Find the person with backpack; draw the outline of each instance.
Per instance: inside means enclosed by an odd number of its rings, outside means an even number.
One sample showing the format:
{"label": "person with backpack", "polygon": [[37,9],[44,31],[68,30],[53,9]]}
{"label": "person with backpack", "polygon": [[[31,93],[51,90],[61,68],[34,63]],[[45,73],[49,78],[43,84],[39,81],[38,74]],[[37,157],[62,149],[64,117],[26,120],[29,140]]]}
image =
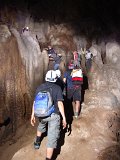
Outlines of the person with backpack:
{"label": "person with backpack", "polygon": [[62,55],[61,54],[57,54],[54,49],[50,46],[48,46],[48,50],[47,48],[49,59],[51,61],[53,61],[53,68],[54,70],[58,70],[62,59]]}
{"label": "person with backpack", "polygon": [[47,49],[49,58],[53,58],[57,56],[57,54],[53,48],[49,45]]}
{"label": "person with backpack", "polygon": [[81,85],[76,84],[76,85],[73,83],[72,78],[72,72],[74,68],[74,64],[71,64],[71,62],[68,66],[68,70],[64,73],[64,77],[63,80],[66,85],[67,89],[66,88],[67,92],[67,99],[72,100],[73,111],[74,113],[74,117],[77,119],[79,115],[80,109],[81,93]]}
{"label": "person with backpack", "polygon": [[54,70],[59,70],[59,67],[62,59],[62,55],[61,54],[57,54],[56,57],[53,57],[54,63],[53,61],[54,66]]}
{"label": "person with backpack", "polygon": [[74,86],[81,86],[83,83],[83,72],[81,67],[76,66],[76,68],[75,66],[71,73],[72,78],[72,82]]}
{"label": "person with backpack", "polygon": [[[60,134],[60,121],[61,123],[60,116],[61,118],[62,116],[62,121],[63,129],[66,128],[66,119],[64,109],[62,92],[61,87],[55,84],[57,79],[56,73],[54,70],[50,70],[46,73],[45,80],[46,82],[42,84],[37,88],[34,101],[33,104],[31,118],[31,125],[34,126],[35,122],[35,117],[38,117],[39,121],[39,124],[37,130],[37,135],[34,143],[34,147],[35,149],[39,149],[41,143],[42,137],[41,139],[42,133],[46,132],[46,126],[48,123],[48,131],[47,133],[48,137],[46,153],[46,160],[51,160],[53,154],[54,148],[58,147],[57,146],[57,142],[59,138]],[[61,113],[61,116],[60,115]]]}

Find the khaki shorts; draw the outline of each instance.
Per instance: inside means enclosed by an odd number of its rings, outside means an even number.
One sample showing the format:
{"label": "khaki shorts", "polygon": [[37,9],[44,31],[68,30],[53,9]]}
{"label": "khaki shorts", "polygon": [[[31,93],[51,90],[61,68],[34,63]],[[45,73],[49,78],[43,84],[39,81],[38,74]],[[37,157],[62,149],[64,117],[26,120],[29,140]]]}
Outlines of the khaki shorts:
{"label": "khaki shorts", "polygon": [[47,133],[48,137],[47,147],[50,148],[56,148],[57,146],[57,142],[60,136],[60,115],[55,113],[52,113],[50,117],[49,115],[49,117],[40,119],[40,122],[38,126],[37,130],[43,133],[46,132],[46,127],[48,122],[48,129]]}

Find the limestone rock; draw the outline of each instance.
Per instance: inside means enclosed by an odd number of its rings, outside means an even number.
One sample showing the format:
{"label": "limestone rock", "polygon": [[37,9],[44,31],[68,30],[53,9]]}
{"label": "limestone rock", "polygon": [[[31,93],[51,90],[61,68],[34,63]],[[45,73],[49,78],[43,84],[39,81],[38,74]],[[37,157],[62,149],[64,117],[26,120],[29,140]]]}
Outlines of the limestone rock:
{"label": "limestone rock", "polygon": [[0,42],[6,42],[6,41],[11,35],[11,31],[10,33],[9,29],[7,25],[0,25]]}

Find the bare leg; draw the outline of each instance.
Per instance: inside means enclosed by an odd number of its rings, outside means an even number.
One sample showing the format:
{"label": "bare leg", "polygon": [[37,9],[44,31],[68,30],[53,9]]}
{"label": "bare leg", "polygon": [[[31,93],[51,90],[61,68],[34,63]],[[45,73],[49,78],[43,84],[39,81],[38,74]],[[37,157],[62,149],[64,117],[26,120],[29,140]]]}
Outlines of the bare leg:
{"label": "bare leg", "polygon": [[79,114],[80,110],[80,101],[76,101],[75,104],[75,112],[78,112]]}
{"label": "bare leg", "polygon": [[75,107],[74,114],[75,118],[78,118],[80,110],[80,101],[75,101]]}
{"label": "bare leg", "polygon": [[74,114],[76,110],[75,105],[76,105],[74,101],[72,101],[73,110]]}
{"label": "bare leg", "polygon": [[46,156],[48,159],[51,159],[53,154],[54,148],[47,148],[47,149],[46,153],[47,151]]}

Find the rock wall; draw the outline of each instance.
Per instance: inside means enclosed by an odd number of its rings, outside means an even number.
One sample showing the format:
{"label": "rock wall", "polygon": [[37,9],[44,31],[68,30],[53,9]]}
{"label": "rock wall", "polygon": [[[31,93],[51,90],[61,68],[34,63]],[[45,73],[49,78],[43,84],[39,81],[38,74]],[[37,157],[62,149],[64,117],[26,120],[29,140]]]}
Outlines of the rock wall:
{"label": "rock wall", "polygon": [[36,87],[44,81],[44,77],[46,72],[48,68],[48,58],[47,51],[45,51],[45,50],[41,52],[40,47],[35,34],[26,33],[22,34],[14,28],[10,28],[10,29],[5,25],[1,25],[0,28],[1,28],[0,33],[0,58],[1,62],[0,75],[0,92],[1,94],[0,99],[1,103],[0,112],[0,142],[1,142],[7,139],[16,133],[17,128],[24,124],[26,120],[30,118],[33,99],[34,94]]}
{"label": "rock wall", "polygon": [[[102,51],[101,45],[96,44],[92,46],[91,45],[90,51],[91,50],[94,56],[91,71],[87,74],[89,79],[88,78],[89,84],[89,90],[85,91],[84,103],[82,104],[81,115],[80,126],[76,128],[78,129],[79,127],[79,136],[83,139],[88,143],[88,147],[90,145],[95,152],[96,158],[99,157],[101,160],[103,157],[107,157],[104,159],[109,159],[110,153],[110,149],[111,151],[111,157],[113,156],[113,152],[115,152],[115,157],[119,157],[120,156],[117,151],[118,147],[119,149],[120,139],[119,133],[120,131],[120,98],[119,99],[120,92],[119,82],[120,76],[120,72],[118,68],[119,64],[120,63],[114,63],[114,59],[113,55],[116,55],[116,60],[120,59],[118,54],[119,50],[119,46],[117,42],[111,43],[108,42],[106,45],[106,55],[105,60],[106,58],[106,63],[103,62],[101,57]],[[105,156],[105,152],[106,154],[108,156]]]}
{"label": "rock wall", "polygon": [[[31,108],[27,106],[31,106],[31,99],[32,97],[29,86],[29,81],[27,81],[25,67],[20,56],[16,39],[10,32],[7,26],[1,26],[3,27],[5,32],[4,37],[4,41],[2,41],[1,36],[0,39],[1,39],[0,46],[0,62],[1,66],[0,71],[0,100],[1,104],[0,109],[0,142],[2,142],[7,138],[11,138],[11,134],[14,135],[18,127],[22,125],[29,117],[31,113]],[[10,33],[8,38],[8,33]]]}
{"label": "rock wall", "polygon": [[[39,36],[40,32],[34,32],[31,27],[28,32],[20,32],[17,28],[11,27],[9,28],[5,25],[1,25],[0,42],[0,57],[1,61],[0,76],[0,86],[1,90],[0,91],[1,95],[0,122],[0,128],[2,132],[0,134],[0,141],[4,140],[10,136],[15,133],[18,127],[25,123],[25,120],[30,118],[31,111],[33,98],[36,87],[41,84],[44,80],[45,74],[48,69],[49,60],[47,52],[44,48],[41,51],[41,45],[43,44],[43,40],[41,40]],[[41,23],[39,26],[42,33],[47,39],[45,43],[45,47],[47,47],[48,42],[53,46],[57,53],[62,54],[63,58],[60,67],[62,72],[66,69],[66,65],[69,60],[71,56],[70,50],[75,48],[70,31],[66,33],[67,30],[64,26],[47,26],[47,22],[45,26],[49,28],[49,33],[47,29],[41,27]],[[55,27],[58,27],[55,33],[54,31]],[[69,33],[68,35],[67,37],[67,33]],[[38,28],[33,28],[36,29]]]}

